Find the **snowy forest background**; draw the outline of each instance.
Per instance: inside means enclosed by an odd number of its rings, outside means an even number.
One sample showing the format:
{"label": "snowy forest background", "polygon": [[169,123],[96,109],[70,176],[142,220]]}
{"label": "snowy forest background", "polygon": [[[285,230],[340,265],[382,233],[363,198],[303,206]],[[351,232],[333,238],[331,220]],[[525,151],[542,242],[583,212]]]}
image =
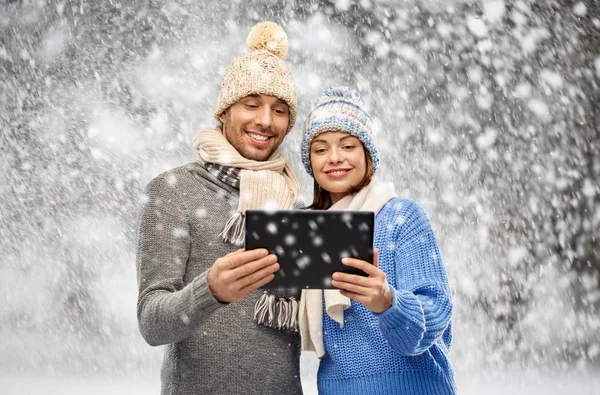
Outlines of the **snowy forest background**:
{"label": "snowy forest background", "polygon": [[300,125],[321,92],[330,85],[347,84],[358,88],[376,120],[376,135],[383,161],[380,174],[394,183],[400,195],[419,201],[430,215],[448,269],[455,302],[453,360],[460,384],[473,386],[473,378],[507,371],[591,377],[579,394],[598,386],[600,347],[600,0],[338,0],[334,1],[108,0],[0,0],[0,359],[0,384],[10,382],[7,378],[55,375],[146,375],[157,378],[161,352],[143,343],[136,324],[135,225],[145,183],[162,171],[194,160],[192,137],[198,129],[215,125],[212,114],[223,72],[233,58],[246,51],[245,39],[253,24],[266,19],[282,24],[290,40],[288,63],[296,76],[299,94],[299,121],[282,147],[300,176],[306,202],[312,194],[312,184],[299,161]]}

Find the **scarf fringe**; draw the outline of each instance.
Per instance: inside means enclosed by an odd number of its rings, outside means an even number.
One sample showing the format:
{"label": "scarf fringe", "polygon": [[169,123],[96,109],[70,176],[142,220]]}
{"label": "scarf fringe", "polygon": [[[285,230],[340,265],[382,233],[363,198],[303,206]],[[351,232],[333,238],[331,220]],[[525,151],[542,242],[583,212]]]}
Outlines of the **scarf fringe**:
{"label": "scarf fringe", "polygon": [[227,242],[238,245],[244,244],[245,238],[245,216],[240,212],[236,212],[229,218],[219,236],[223,238]]}
{"label": "scarf fringe", "polygon": [[298,320],[299,304],[295,297],[283,298],[276,298],[274,295],[264,291],[255,304],[254,313],[254,319],[258,324],[269,327],[281,330],[291,330],[298,331]]}

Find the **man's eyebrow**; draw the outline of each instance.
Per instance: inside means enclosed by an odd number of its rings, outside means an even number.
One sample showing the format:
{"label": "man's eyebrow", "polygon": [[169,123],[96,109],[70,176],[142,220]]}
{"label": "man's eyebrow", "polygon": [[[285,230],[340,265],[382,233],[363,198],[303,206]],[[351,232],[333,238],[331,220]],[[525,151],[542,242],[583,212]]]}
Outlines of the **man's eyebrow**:
{"label": "man's eyebrow", "polygon": [[287,102],[280,98],[278,98],[277,103],[279,104],[283,104],[289,106]]}

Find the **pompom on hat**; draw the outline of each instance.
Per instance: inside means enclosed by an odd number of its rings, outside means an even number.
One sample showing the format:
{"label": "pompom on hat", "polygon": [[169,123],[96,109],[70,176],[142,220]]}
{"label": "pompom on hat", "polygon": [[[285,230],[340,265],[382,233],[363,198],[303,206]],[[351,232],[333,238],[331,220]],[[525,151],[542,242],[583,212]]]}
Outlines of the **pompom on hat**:
{"label": "pompom on hat", "polygon": [[252,94],[259,94],[277,97],[286,102],[289,107],[289,123],[287,133],[291,130],[296,120],[297,103],[296,86],[291,72],[284,63],[288,53],[288,38],[284,30],[274,22],[262,22],[255,25],[249,33],[246,44],[253,51],[239,56],[233,61],[224,74],[214,116],[219,121],[219,116],[232,105],[241,99]]}
{"label": "pompom on hat", "polygon": [[301,159],[308,174],[314,177],[310,161],[310,146],[313,139],[321,133],[333,131],[346,132],[356,137],[362,142],[371,158],[374,173],[377,170],[380,160],[373,136],[373,121],[370,115],[363,107],[363,102],[358,92],[348,87],[333,87],[326,90],[319,99],[316,106],[308,116],[304,125],[303,136],[301,147]]}

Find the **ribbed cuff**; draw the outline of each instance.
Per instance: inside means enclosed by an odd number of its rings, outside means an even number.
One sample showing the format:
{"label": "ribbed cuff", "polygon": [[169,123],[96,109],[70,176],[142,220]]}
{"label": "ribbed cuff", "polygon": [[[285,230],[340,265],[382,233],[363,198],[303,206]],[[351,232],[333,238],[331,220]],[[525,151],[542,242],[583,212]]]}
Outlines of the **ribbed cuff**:
{"label": "ribbed cuff", "polygon": [[382,325],[387,327],[394,328],[400,327],[409,323],[413,326],[415,322],[423,322],[424,320],[422,307],[417,297],[412,293],[408,291],[400,290],[390,287],[392,294],[392,306],[387,310],[379,314],[376,314],[379,318]]}
{"label": "ribbed cuff", "polygon": [[195,277],[190,284],[191,288],[191,304],[192,302],[191,310],[195,322],[200,322],[217,309],[224,304],[218,301],[213,295],[209,287],[207,278],[208,270]]}
{"label": "ribbed cuff", "polygon": [[424,335],[425,329],[425,320],[419,299],[411,292],[403,290],[397,290],[390,286],[393,297],[392,307],[382,313],[378,314],[380,328],[385,337],[389,340],[392,346],[404,355],[410,355],[414,354]]}

